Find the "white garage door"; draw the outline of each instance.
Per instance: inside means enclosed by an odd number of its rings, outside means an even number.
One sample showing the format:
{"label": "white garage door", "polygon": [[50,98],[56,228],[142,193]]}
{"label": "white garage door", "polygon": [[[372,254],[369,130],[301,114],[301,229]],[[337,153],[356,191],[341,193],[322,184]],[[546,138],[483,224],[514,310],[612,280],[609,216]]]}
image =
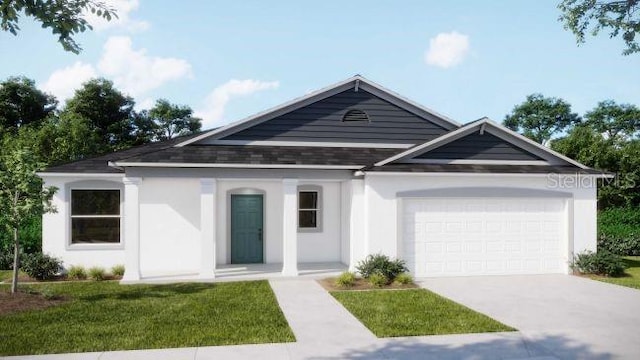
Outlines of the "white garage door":
{"label": "white garage door", "polygon": [[404,258],[413,274],[418,277],[483,275],[563,273],[567,266],[565,256],[567,245],[564,209],[565,199],[528,198],[422,198],[403,200],[402,230]]}

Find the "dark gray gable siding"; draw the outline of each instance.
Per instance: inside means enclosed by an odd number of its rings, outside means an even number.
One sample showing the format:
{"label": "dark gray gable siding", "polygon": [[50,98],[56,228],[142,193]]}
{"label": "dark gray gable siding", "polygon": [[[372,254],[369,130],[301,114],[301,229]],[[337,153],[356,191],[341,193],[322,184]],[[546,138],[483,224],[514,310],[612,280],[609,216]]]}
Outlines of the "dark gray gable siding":
{"label": "dark gray gable siding", "polygon": [[430,151],[414,157],[420,159],[443,159],[452,160],[456,159],[483,160],[543,160],[543,159],[502,139],[487,132],[482,135],[475,131],[474,133],[453,141]]}
{"label": "dark gray gable siding", "polygon": [[[433,139],[447,132],[444,128],[388,102],[372,94],[361,89],[357,91],[350,89],[288,113],[223,138],[220,140],[279,141],[351,142],[362,143],[388,143],[411,144],[422,143]],[[370,122],[342,122],[342,116],[350,109],[359,109],[365,111],[370,118]]]}

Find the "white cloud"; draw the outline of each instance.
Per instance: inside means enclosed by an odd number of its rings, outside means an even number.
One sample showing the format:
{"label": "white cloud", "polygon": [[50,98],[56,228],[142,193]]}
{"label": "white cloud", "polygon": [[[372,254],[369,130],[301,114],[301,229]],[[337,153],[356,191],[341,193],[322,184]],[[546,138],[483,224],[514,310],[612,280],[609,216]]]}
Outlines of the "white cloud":
{"label": "white cloud", "polygon": [[73,96],[75,89],[79,88],[82,83],[97,76],[97,73],[94,67],[90,64],[86,64],[79,61],[70,66],[54,71],[44,83],[40,85],[40,88],[45,91],[54,95],[61,103],[72,96]]}
{"label": "white cloud", "polygon": [[113,17],[110,21],[91,13],[87,13],[87,20],[92,25],[95,30],[100,31],[117,28],[126,30],[131,32],[144,31],[150,27],[150,23],[145,21],[131,18],[130,13],[138,9],[139,5],[139,0],[106,0],[102,2],[109,8],[115,10],[117,17]]}
{"label": "white cloud", "polygon": [[108,39],[104,46],[104,52],[97,66],[101,74],[113,80],[116,86],[134,97],[144,94],[159,87],[167,82],[191,76],[191,66],[186,60],[167,57],[154,57],[147,55],[147,49],[133,50],[131,38],[124,36],[115,36]]}
{"label": "white cloud", "polygon": [[148,96],[149,92],[162,86],[169,82],[192,76],[191,66],[186,60],[168,57],[157,57],[148,55],[146,49],[134,50],[130,37],[122,36],[108,37],[104,47],[103,53],[96,66],[89,64],[77,62],[70,66],[54,71],[44,83],[40,84],[40,88],[55,95],[60,101],[64,101],[73,95],[83,82],[96,77],[104,77],[113,81],[116,87],[125,93],[136,98],[141,97],[143,102],[136,108],[142,108],[142,104],[152,103]]}
{"label": "white cloud", "polygon": [[433,38],[431,38],[429,48],[425,53],[425,60],[427,64],[444,68],[449,68],[460,64],[470,51],[469,38],[467,35],[461,34],[455,31],[448,33],[440,33]]}
{"label": "white cloud", "polygon": [[203,119],[203,128],[210,128],[219,124],[223,117],[225,108],[227,104],[232,98],[236,97],[249,95],[256,92],[264,90],[275,89],[279,87],[279,81],[273,81],[267,82],[250,79],[241,80],[233,79],[217,87],[211,92],[206,97],[201,108],[196,111],[194,115]]}

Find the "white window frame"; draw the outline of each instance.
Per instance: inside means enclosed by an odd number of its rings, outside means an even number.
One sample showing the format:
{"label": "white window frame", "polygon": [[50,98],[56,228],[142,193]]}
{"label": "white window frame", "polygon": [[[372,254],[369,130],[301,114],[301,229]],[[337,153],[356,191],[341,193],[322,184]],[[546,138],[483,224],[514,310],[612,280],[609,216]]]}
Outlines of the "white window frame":
{"label": "white window frame", "polygon": [[[300,185],[297,189],[297,193],[298,197],[296,207],[297,205],[297,218],[296,220],[298,232],[303,233],[309,233],[322,232],[323,220],[322,222],[323,216],[322,217],[323,207],[323,200],[322,187],[317,185]],[[317,206],[315,209],[309,208],[300,208],[299,198],[300,192],[315,192],[317,195]],[[316,227],[300,227],[299,221],[300,211],[315,211],[316,215]]]}
{"label": "white window frame", "polygon": [[[124,249],[124,230],[124,189],[120,184],[108,181],[84,181],[76,183],[70,184],[67,190],[67,197],[68,201],[66,201],[67,213],[67,239],[66,244],[67,250],[120,250]],[[115,243],[72,243],[73,238],[72,219],[75,218],[120,218],[119,242]],[[118,191],[120,200],[119,209],[119,215],[72,215],[72,196],[73,190],[96,191]]]}

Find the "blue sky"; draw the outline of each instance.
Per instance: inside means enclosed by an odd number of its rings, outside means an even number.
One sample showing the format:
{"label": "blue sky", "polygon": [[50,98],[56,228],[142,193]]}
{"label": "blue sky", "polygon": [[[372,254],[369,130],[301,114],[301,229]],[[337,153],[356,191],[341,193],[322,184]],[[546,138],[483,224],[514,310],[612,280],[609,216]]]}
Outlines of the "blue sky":
{"label": "blue sky", "polygon": [[118,88],[134,97],[140,109],[150,107],[158,97],[190,106],[204,119],[207,128],[237,120],[354,75],[359,74],[462,123],[486,116],[498,121],[528,94],[536,92],[566,99],[580,115],[605,99],[638,104],[640,97],[640,55],[622,56],[623,42],[603,34],[578,47],[572,34],[564,30],[558,20],[557,1],[242,1],[108,0],[119,11],[120,19],[108,24],[94,21],[95,31],[85,33],[77,38],[85,50],[80,55],[64,52],[49,31],[28,20],[21,21],[22,30],[17,37],[0,32],[0,78],[22,74],[34,79],[40,87],[63,99],[88,78],[102,76],[113,80]]}

